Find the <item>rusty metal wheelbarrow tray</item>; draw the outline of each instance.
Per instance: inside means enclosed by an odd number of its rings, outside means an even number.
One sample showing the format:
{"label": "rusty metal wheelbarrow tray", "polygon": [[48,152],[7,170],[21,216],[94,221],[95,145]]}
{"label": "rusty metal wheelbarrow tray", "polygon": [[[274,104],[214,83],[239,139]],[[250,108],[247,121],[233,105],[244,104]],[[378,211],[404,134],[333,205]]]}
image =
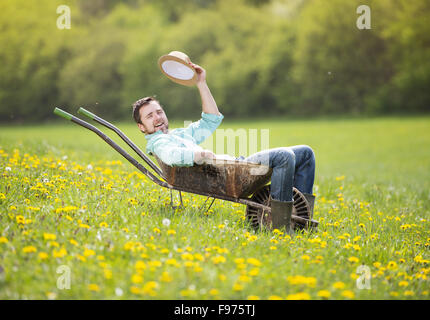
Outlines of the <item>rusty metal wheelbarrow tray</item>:
{"label": "rusty metal wheelbarrow tray", "polygon": [[186,186],[190,189],[197,190],[204,190],[210,194],[222,196],[230,196],[234,198],[244,198],[250,196],[257,190],[269,182],[272,174],[272,169],[267,166],[236,160],[217,160],[207,164],[195,165],[192,167],[175,167],[169,166],[164,163],[156,156],[155,157],[167,179],[168,183],[176,187]]}
{"label": "rusty metal wheelbarrow tray", "polygon": [[[109,122],[82,108],[77,112],[84,115],[113,131],[128,145],[134,150],[154,172],[150,171],[100,130],[92,125],[56,107],[54,113],[87,129],[94,132],[152,181],[162,187],[174,190],[192,193],[223,200],[230,201],[247,205],[247,213],[252,211],[261,223],[271,211],[270,205],[267,200],[267,184],[270,180],[272,169],[266,166],[242,161],[218,160],[214,163],[198,165],[191,167],[174,167],[164,164],[159,158],[155,157],[161,169],[120,130]],[[310,210],[306,203],[302,201],[301,204],[304,215],[297,215],[298,209],[293,212],[292,221],[302,228],[316,229],[319,223],[306,215]],[[295,197],[302,194],[296,189],[294,191]]]}

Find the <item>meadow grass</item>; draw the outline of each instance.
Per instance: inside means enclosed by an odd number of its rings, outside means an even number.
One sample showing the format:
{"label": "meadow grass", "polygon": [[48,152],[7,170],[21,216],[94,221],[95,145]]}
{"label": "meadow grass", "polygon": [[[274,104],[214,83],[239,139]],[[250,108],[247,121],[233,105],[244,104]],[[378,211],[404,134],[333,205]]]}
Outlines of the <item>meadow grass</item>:
{"label": "meadow grass", "polygon": [[[184,194],[185,209],[173,210],[170,206],[170,192],[152,183],[93,133],[70,123],[59,123],[37,126],[2,127],[0,135],[0,299],[429,299],[430,193],[430,117],[315,120],[225,121],[220,128],[270,129],[270,148],[303,144],[311,145],[316,155],[316,175],[314,191],[317,197],[314,218],[320,222],[317,233],[299,232],[292,238],[280,232],[253,232],[245,218],[245,206],[217,199],[209,211],[199,210],[206,198],[192,194]],[[146,140],[131,123],[117,125],[144,150]],[[63,281],[70,270],[70,289],[62,289]],[[174,122],[171,127],[179,127],[182,123]]]}

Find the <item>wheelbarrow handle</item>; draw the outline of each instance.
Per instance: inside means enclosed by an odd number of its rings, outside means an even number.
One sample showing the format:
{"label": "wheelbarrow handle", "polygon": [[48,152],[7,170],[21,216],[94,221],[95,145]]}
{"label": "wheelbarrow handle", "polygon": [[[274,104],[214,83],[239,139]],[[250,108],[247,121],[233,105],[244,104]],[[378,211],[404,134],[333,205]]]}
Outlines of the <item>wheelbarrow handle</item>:
{"label": "wheelbarrow handle", "polygon": [[92,125],[71,114],[64,111],[58,108],[54,108],[54,113],[83,127],[95,133],[125,158],[139,170],[143,173],[154,182],[161,186],[169,188],[169,184],[159,179],[151,172],[129,154],[123,149],[119,146],[111,139],[101,131]]}
{"label": "wheelbarrow handle", "polygon": [[96,115],[89,111],[81,107],[80,109],[79,107],[78,113],[79,113],[86,116],[91,119],[95,120],[97,117]]}
{"label": "wheelbarrow handle", "polygon": [[105,120],[91,112],[81,107],[78,111],[78,113],[82,114],[113,131],[134,151],[162,178],[167,181],[167,180],[162,171],[150,158],[143,153],[143,151],[138,148],[136,144],[135,144],[120,130],[115,126],[109,122]]}
{"label": "wheelbarrow handle", "polygon": [[54,110],[54,114],[58,115],[68,120],[72,120],[72,119],[74,116],[67,112],[56,107]]}

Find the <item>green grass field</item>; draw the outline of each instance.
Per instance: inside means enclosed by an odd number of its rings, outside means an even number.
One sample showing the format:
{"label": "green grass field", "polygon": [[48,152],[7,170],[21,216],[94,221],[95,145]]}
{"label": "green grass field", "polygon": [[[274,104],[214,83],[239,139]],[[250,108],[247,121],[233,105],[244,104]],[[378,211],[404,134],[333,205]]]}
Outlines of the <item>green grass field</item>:
{"label": "green grass field", "polygon": [[[217,199],[207,214],[198,210],[206,198],[191,194],[184,194],[185,209],[173,211],[169,206],[171,192],[152,183],[92,132],[66,121],[44,126],[2,127],[0,133],[0,299],[429,299],[430,278],[430,117],[390,118],[371,119],[288,121],[275,120],[266,122],[250,121],[235,122],[225,119],[220,128],[270,129],[270,148],[306,144],[315,150],[317,165],[314,193],[317,197],[314,219],[321,221],[317,233],[302,232],[290,237],[282,233],[254,232],[246,223],[244,206]],[[117,125],[144,150],[146,139],[129,123]],[[64,288],[68,276],[70,280],[70,289]],[[182,126],[178,121],[171,128]]]}

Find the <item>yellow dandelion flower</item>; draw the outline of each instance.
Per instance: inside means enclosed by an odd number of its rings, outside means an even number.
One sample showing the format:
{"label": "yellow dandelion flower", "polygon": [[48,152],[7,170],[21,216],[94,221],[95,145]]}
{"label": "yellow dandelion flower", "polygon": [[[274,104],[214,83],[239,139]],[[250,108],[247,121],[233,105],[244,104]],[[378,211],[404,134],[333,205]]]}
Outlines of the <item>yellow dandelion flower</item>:
{"label": "yellow dandelion flower", "polygon": [[173,266],[178,267],[180,266],[178,262],[175,259],[171,258],[173,259],[168,259],[164,262],[168,265],[169,265]]}
{"label": "yellow dandelion flower", "polygon": [[211,259],[214,264],[224,263],[226,260],[224,256],[217,255],[217,256],[211,258],[213,259]]}
{"label": "yellow dandelion flower", "polygon": [[157,293],[153,290],[158,288],[158,283],[154,281],[150,281],[146,283],[145,283],[142,289],[142,291],[144,294],[148,294],[152,296],[153,296]]}
{"label": "yellow dandelion flower", "polygon": [[287,300],[308,300],[310,299],[310,295],[308,293],[302,292],[301,293],[291,294],[286,297]]}
{"label": "yellow dandelion flower", "polygon": [[283,300],[283,298],[279,296],[275,295],[272,295],[268,297],[268,300]]}
{"label": "yellow dandelion flower", "polygon": [[259,274],[259,270],[258,268],[254,268],[250,270],[249,273],[250,276],[257,276]]}
{"label": "yellow dandelion flower", "polygon": [[396,270],[398,267],[397,263],[393,261],[390,261],[387,265],[387,269],[390,270]]}
{"label": "yellow dandelion flower", "polygon": [[196,260],[203,261],[204,261],[204,259],[203,255],[199,254],[201,253],[196,253],[195,255],[194,253],[194,257]]}
{"label": "yellow dandelion flower", "polygon": [[162,265],[161,261],[155,260],[150,260],[152,261],[148,261],[147,263],[149,267],[161,267]]}
{"label": "yellow dandelion flower", "polygon": [[130,292],[134,294],[140,294],[141,291],[139,287],[133,286],[131,287],[130,288]]}
{"label": "yellow dandelion flower", "polygon": [[214,288],[210,290],[209,289],[209,294],[213,296],[215,296],[219,295],[219,290]]}
{"label": "yellow dandelion flower", "polygon": [[346,291],[342,291],[341,295],[344,297],[348,298],[349,299],[353,299],[355,295],[353,294],[355,293],[349,290],[344,290]]}
{"label": "yellow dandelion flower", "polygon": [[354,263],[360,262],[359,261],[359,259],[357,257],[353,256],[349,258],[348,257],[348,261]]}
{"label": "yellow dandelion flower", "polygon": [[191,261],[195,259],[194,258],[193,254],[189,253],[190,252],[186,252],[182,254],[181,257],[183,260],[187,260]]}
{"label": "yellow dandelion flower", "polygon": [[160,278],[160,281],[165,282],[171,282],[173,279],[169,274],[168,272],[163,272]]}
{"label": "yellow dandelion flower", "polygon": [[338,289],[342,289],[346,286],[345,285],[344,283],[339,281],[340,282],[336,282],[333,284],[333,288]]}
{"label": "yellow dandelion flower", "polygon": [[408,286],[409,282],[405,281],[400,281],[398,285],[401,287],[405,287]]}
{"label": "yellow dandelion flower", "polygon": [[98,285],[96,284],[89,284],[88,287],[89,290],[92,291],[96,292],[100,291],[100,289]]}
{"label": "yellow dandelion flower", "polygon": [[56,240],[56,236],[55,234],[45,233],[43,234],[44,240]]}
{"label": "yellow dandelion flower", "polygon": [[248,258],[246,261],[247,263],[257,267],[260,267],[262,263],[258,260],[254,258]]}
{"label": "yellow dandelion flower", "polygon": [[331,294],[331,292],[327,290],[320,290],[319,292],[318,290],[317,296],[323,298],[327,299],[330,298]]}
{"label": "yellow dandelion flower", "polygon": [[314,277],[307,277],[299,275],[295,276],[289,276],[287,277],[287,281],[292,285],[306,285],[310,287],[315,287],[316,283],[316,278]]}
{"label": "yellow dandelion flower", "polygon": [[27,246],[22,249],[23,253],[32,253],[37,252],[37,248],[33,246]]}
{"label": "yellow dandelion flower", "polygon": [[255,295],[250,295],[245,299],[250,300],[260,300],[260,297]]}
{"label": "yellow dandelion flower", "polygon": [[108,269],[105,269],[103,270],[104,276],[106,279],[112,279],[112,271]]}
{"label": "yellow dandelion flower", "polygon": [[358,274],[354,273],[351,273],[350,276],[350,278],[354,280],[358,279],[359,275],[358,277]]}
{"label": "yellow dandelion flower", "polygon": [[85,257],[78,254],[77,255],[76,257],[78,257],[76,258],[83,262],[87,261],[86,260],[86,258]]}
{"label": "yellow dandelion flower", "polygon": [[59,243],[55,241],[50,241],[49,244],[50,247],[59,247]]}
{"label": "yellow dandelion flower", "polygon": [[144,282],[143,281],[143,277],[141,275],[137,274],[133,274],[131,278],[132,283],[136,284]]}
{"label": "yellow dandelion flower", "polygon": [[195,290],[191,289],[183,289],[185,290],[181,290],[180,293],[181,296],[186,297],[195,295]]}
{"label": "yellow dandelion flower", "polygon": [[43,260],[48,258],[48,254],[45,252],[40,252],[38,255],[39,259]]}
{"label": "yellow dandelion flower", "polygon": [[139,261],[136,262],[135,267],[137,269],[143,270],[146,269],[147,266],[146,265],[144,261],[139,260]]}
{"label": "yellow dandelion flower", "polygon": [[360,246],[355,244],[354,246],[353,244],[353,249],[357,251],[360,251],[361,249],[361,247]]}
{"label": "yellow dandelion flower", "polygon": [[409,290],[407,291],[405,291],[404,294],[406,296],[413,296],[414,294],[414,292]]}
{"label": "yellow dandelion flower", "polygon": [[238,281],[245,282],[250,282],[251,280],[251,278],[246,275],[241,275],[240,277],[239,275]]}
{"label": "yellow dandelion flower", "polygon": [[84,253],[83,252],[84,257],[89,257],[95,255],[95,251],[87,248],[85,248]]}
{"label": "yellow dandelion flower", "polygon": [[17,215],[16,218],[17,223],[20,224],[25,224],[25,217],[21,215]]}
{"label": "yellow dandelion flower", "polygon": [[69,241],[72,245],[77,246],[78,244],[78,242],[76,240],[72,239],[69,240]]}
{"label": "yellow dandelion flower", "polygon": [[53,252],[54,259],[55,258],[60,258],[65,256],[66,254],[67,256],[67,251],[64,247],[59,250],[58,251],[54,249]]}
{"label": "yellow dandelion flower", "polygon": [[233,290],[235,291],[239,291],[243,290],[243,286],[239,283],[235,282],[233,285]]}
{"label": "yellow dandelion flower", "polygon": [[0,243],[8,243],[8,239],[5,237],[0,237]]}

